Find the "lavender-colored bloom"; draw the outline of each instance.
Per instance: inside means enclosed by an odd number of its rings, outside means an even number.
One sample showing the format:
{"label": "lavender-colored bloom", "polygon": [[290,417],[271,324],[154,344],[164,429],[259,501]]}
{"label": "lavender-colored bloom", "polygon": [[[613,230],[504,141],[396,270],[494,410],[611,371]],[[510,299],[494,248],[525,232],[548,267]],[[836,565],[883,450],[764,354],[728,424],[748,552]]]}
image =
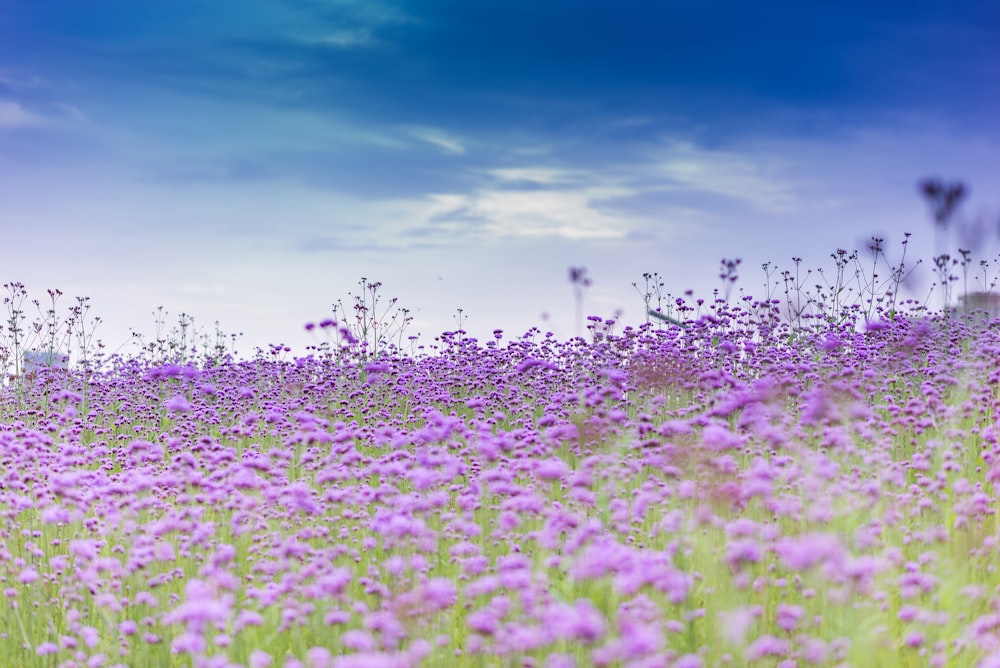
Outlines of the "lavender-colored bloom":
{"label": "lavender-colored bloom", "polygon": [[190,412],[193,408],[192,405],[184,395],[177,395],[164,402],[164,406],[168,411],[182,413]]}
{"label": "lavender-colored bloom", "polygon": [[251,653],[248,659],[249,668],[267,668],[272,665],[273,659],[270,654],[259,649],[255,649]]}
{"label": "lavender-colored bloom", "polygon": [[361,652],[363,653],[350,654],[336,658],[333,663],[333,668],[407,668],[413,664],[404,656],[382,652]]}
{"label": "lavender-colored bloom", "polygon": [[307,651],[306,660],[306,665],[310,668],[331,668],[333,664],[333,658],[329,650],[324,647],[312,647]]}
{"label": "lavender-colored bloom", "polygon": [[520,374],[535,368],[541,368],[547,370],[558,370],[558,366],[552,363],[543,360],[531,358],[526,358],[518,364],[515,370]]}
{"label": "lavender-colored bloom", "polygon": [[196,655],[201,654],[205,651],[207,644],[203,636],[199,633],[190,631],[186,631],[176,637],[171,644],[171,651],[178,654],[187,654]]}
{"label": "lavender-colored bloom", "polygon": [[470,629],[478,633],[485,635],[493,635],[499,629],[500,623],[497,613],[492,609],[488,607],[471,613],[467,618],[467,623]]}
{"label": "lavender-colored bloom", "polygon": [[763,556],[763,549],[756,540],[732,540],[727,543],[725,558],[726,562],[733,568],[740,568],[743,564],[747,563],[751,564],[759,562]]}
{"label": "lavender-colored bloom", "polygon": [[790,650],[790,646],[788,641],[769,635],[763,635],[754,640],[746,649],[746,657],[752,661],[770,656],[779,657],[787,656]]}
{"label": "lavender-colored bloom", "polygon": [[722,451],[735,449],[739,447],[741,443],[740,437],[729,430],[723,427],[715,425],[710,425],[702,431],[701,439],[705,446],[714,451]]}
{"label": "lavender-colored bloom", "polygon": [[640,658],[659,650],[663,644],[663,633],[657,624],[635,624],[623,629],[621,638],[624,655],[627,660]]}
{"label": "lavender-colored bloom", "polygon": [[774,550],[782,559],[786,566],[794,570],[807,570],[820,563],[830,560],[840,560],[843,556],[845,551],[838,537],[831,534],[811,533],[791,538],[785,538],[776,543]]}
{"label": "lavender-colored bloom", "polygon": [[775,613],[777,627],[790,632],[796,627],[803,616],[805,611],[802,606],[793,604],[779,603],[776,608]]}
{"label": "lavender-colored bloom", "polygon": [[46,642],[41,644],[36,647],[36,654],[40,656],[58,653],[59,649],[58,645],[54,643],[50,642]]}
{"label": "lavender-colored bloom", "polygon": [[438,577],[430,580],[423,586],[423,596],[427,610],[433,612],[441,610],[451,606],[455,603],[457,596],[457,592],[453,583],[447,578]]}
{"label": "lavender-colored bloom", "polygon": [[97,541],[90,539],[73,539],[69,545],[69,553],[86,560],[91,560],[96,558],[99,552],[99,547]]}
{"label": "lavender-colored bloom", "polygon": [[185,602],[163,616],[163,624],[185,624],[191,630],[198,632],[207,624],[221,626],[228,621],[232,613],[233,596],[229,594],[219,595],[211,585],[198,579],[191,579],[185,586]]}
{"label": "lavender-colored bloom", "polygon": [[252,610],[241,610],[237,615],[234,622],[234,630],[238,632],[248,626],[261,626],[264,622],[264,618],[259,612]]}
{"label": "lavender-colored bloom", "polygon": [[375,641],[368,632],[356,629],[345,631],[341,638],[341,643],[347,648],[355,651],[364,652],[372,652],[376,647]]}
{"label": "lavender-colored bloom", "polygon": [[80,628],[79,633],[83,640],[85,645],[89,648],[92,648],[98,645],[100,641],[100,633],[95,627],[89,626],[84,626]]}
{"label": "lavender-colored bloom", "polygon": [[556,458],[548,458],[537,463],[534,468],[534,476],[540,480],[557,480],[568,474],[569,468],[567,464],[562,459]]}

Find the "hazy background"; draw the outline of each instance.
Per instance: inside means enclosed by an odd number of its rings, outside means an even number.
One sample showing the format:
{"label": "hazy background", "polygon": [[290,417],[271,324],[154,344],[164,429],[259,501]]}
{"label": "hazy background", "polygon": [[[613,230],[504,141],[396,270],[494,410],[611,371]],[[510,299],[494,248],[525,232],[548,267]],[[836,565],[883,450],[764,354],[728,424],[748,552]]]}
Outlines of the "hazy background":
{"label": "hazy background", "polygon": [[[926,175],[965,180],[973,188],[963,215],[988,221],[994,238],[1000,180],[1000,5],[990,0],[696,2],[484,0],[169,0],[3,0],[0,20],[0,281],[23,281],[40,298],[48,287],[87,297],[105,321],[97,333],[112,350],[129,341],[129,328],[151,333],[156,306],[193,315],[200,327],[243,333],[241,353],[281,341],[298,349],[311,342],[302,325],[331,316],[330,304],[354,290],[361,275],[384,283],[383,292],[412,310],[422,342],[455,327],[456,309],[463,309],[466,330],[483,338],[498,326],[514,336],[535,325],[564,337],[576,334],[569,266],[585,266],[592,281],[584,312],[643,322],[642,301],[631,285],[645,272],[659,272],[675,294],[690,289],[710,298],[721,258],[743,258],[738,285],[751,294],[763,293],[761,262],[826,266],[832,250],[859,247],[874,233],[883,234],[894,255],[905,231],[914,232],[910,255],[926,258],[913,293],[922,300],[930,288],[935,234],[915,183]],[[979,255],[995,257],[996,243]]]}

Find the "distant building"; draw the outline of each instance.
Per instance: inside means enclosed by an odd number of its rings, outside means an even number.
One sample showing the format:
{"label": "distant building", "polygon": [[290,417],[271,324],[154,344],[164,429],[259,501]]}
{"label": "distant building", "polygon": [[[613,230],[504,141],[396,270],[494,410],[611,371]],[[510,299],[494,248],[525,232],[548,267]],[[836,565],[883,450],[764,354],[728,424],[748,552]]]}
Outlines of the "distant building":
{"label": "distant building", "polygon": [[1000,293],[984,292],[978,291],[963,295],[959,299],[960,303],[958,307],[952,310],[959,313],[970,313],[976,311],[984,311],[990,319],[1000,318]]}

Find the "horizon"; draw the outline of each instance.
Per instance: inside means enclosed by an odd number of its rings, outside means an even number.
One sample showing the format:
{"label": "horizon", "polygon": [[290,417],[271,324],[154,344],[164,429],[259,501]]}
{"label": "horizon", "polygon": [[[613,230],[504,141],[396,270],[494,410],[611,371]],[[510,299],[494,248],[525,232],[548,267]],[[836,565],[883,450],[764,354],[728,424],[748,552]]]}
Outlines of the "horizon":
{"label": "horizon", "polygon": [[457,327],[459,308],[469,334],[485,341],[497,327],[517,336],[533,326],[565,339],[577,335],[572,267],[587,268],[583,313],[645,323],[642,300],[632,286],[646,272],[660,273],[672,294],[711,298],[722,259],[742,258],[737,287],[761,291],[764,261],[789,270],[796,256],[805,268],[830,267],[830,253],[861,248],[872,235],[882,236],[894,262],[905,232],[913,232],[907,257],[924,260],[906,296],[933,299],[931,261],[942,245],[918,183],[931,176],[971,188],[944,249],[951,254],[978,241],[976,260],[997,258],[1000,122],[996,121],[999,8],[986,1],[883,3],[846,2],[805,7],[785,1],[752,8],[721,2],[667,8],[638,2],[475,5],[445,2],[252,0],[239,4],[184,0],[160,6],[56,0],[45,4],[13,0],[0,27],[0,224],[6,249],[0,283],[21,282],[40,300],[49,288],[63,291],[63,308],[82,295],[104,322],[97,334],[111,351],[130,342],[129,328],[152,333],[156,308],[192,316],[197,327],[242,333],[240,353],[282,342],[301,354],[314,343],[304,326],[332,316],[331,304],[348,301],[361,276],[383,284],[382,294],[410,310],[423,343]]}

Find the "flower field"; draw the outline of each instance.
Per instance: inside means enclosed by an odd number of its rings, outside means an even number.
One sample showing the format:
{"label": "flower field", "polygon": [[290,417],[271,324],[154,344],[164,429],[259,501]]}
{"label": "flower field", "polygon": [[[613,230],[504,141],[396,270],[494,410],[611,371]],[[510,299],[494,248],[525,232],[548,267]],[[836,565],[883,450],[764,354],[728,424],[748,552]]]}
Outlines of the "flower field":
{"label": "flower field", "polygon": [[1000,376],[1000,327],[941,316],[900,316],[859,327],[825,321],[795,330],[755,311],[724,306],[684,327],[628,327],[561,342],[536,330],[518,338],[479,341],[451,332],[425,354],[335,355],[197,364],[120,359],[99,372],[56,369],[7,385],[0,420],[0,581],[0,664],[32,666],[306,666],[312,668],[415,666],[665,666],[1000,666],[1000,525],[993,486],[1000,477],[1000,433],[995,427]]}

